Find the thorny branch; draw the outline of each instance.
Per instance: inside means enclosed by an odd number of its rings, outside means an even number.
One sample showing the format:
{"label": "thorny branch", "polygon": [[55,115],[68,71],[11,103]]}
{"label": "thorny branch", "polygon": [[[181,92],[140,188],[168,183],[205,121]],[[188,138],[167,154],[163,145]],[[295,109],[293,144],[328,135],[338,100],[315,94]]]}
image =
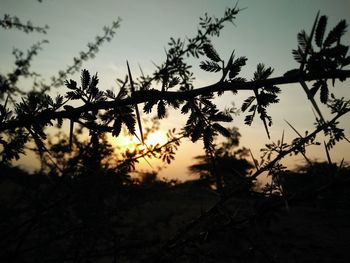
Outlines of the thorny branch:
{"label": "thorny branch", "polygon": [[[167,91],[149,90],[135,91],[134,96],[116,101],[102,101],[94,103],[89,103],[76,108],[70,107],[66,110],[51,112],[41,112],[34,116],[24,116],[20,119],[10,120],[7,122],[0,123],[0,131],[3,131],[27,126],[40,119],[53,120],[61,118],[70,119],[85,112],[100,110],[105,110],[117,107],[132,105],[148,102],[150,98],[155,101],[160,100],[189,100],[198,96],[211,94],[217,92],[247,90],[255,90],[268,85],[275,85],[299,83],[299,75],[293,76],[283,76],[260,81],[249,81],[240,83],[220,82],[200,88],[186,91]],[[337,70],[323,75],[322,78],[350,78],[350,70]],[[318,80],[321,76],[314,74],[308,74],[302,77],[306,81]]]}

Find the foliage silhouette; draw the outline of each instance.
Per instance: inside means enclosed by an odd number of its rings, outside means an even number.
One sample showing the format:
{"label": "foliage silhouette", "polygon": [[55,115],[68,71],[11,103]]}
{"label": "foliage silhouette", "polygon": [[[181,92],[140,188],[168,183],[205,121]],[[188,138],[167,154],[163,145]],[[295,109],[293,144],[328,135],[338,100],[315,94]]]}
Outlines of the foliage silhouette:
{"label": "foliage silhouette", "polygon": [[234,148],[238,146],[240,135],[237,128],[229,129],[229,136],[227,136],[227,141],[221,143],[215,146],[215,159],[211,160],[207,155],[196,156],[195,159],[197,162],[189,167],[190,171],[195,175],[199,174],[201,179],[207,180],[208,185],[212,185],[215,186],[215,178],[212,177],[213,173],[212,161],[214,161],[216,165],[217,170],[216,172],[222,177],[223,185],[224,189],[229,190],[234,188],[247,178],[245,177],[249,174],[249,170],[254,167],[248,162],[246,158],[249,157],[249,151],[245,147],[235,150]]}
{"label": "foliage silhouette", "polygon": [[[31,91],[25,93],[18,86],[18,78],[38,76],[29,70],[31,61],[40,49],[43,42],[34,45],[26,54],[18,50],[14,51],[16,68],[13,72],[0,75],[0,133],[1,155],[0,170],[6,174],[0,178],[7,193],[1,199],[1,260],[8,262],[87,262],[94,260],[137,262],[199,262],[206,261],[219,262],[276,261],[264,246],[258,231],[269,229],[265,224],[278,225],[273,221],[281,208],[288,212],[291,204],[328,190],[339,182],[348,183],[346,175],[324,183],[317,179],[318,189],[300,194],[294,192],[287,182],[292,178],[280,161],[290,154],[305,154],[307,146],[317,144],[317,135],[323,131],[328,140],[325,144],[326,154],[338,141],[346,139],[343,129],[338,127],[338,119],[350,112],[350,101],[331,95],[327,81],[344,80],[350,76],[350,71],[343,68],[349,65],[348,47],[341,43],[347,25],[344,19],[326,34],[327,17],[317,15],[309,36],[304,30],[297,35],[298,47],[291,52],[301,67],[287,72],[282,76],[271,78],[274,69],[259,63],[251,81],[239,76],[248,59],[244,56],[238,57],[232,52],[226,63],[211,43],[211,37],[219,37],[224,24],[233,21],[241,10],[237,6],[226,9],[222,19],[206,15],[201,18],[197,36],[184,40],[171,38],[164,63],[157,65],[154,74],[134,78],[127,63],[128,74],[119,82],[120,86],[117,94],[110,90],[100,90],[98,75],[93,75],[86,69],[82,69],[80,84],[74,80],[67,80],[69,75],[80,70],[83,61],[93,57],[102,43],[111,39],[119,25],[119,20],[114,22],[110,28],[104,28],[104,34],[88,45],[88,49],[73,60],[73,64],[51,79],[51,83],[35,82]],[[299,134],[290,144],[284,141],[284,134],[278,142],[267,143],[260,162],[253,158],[255,170],[248,174],[247,169],[251,167],[246,159],[236,159],[239,154],[246,156],[247,150],[233,153],[231,147],[238,145],[238,130],[229,130],[223,123],[231,123],[237,110],[233,108],[222,110],[213,102],[215,96],[231,90],[234,94],[243,89],[254,92],[243,103],[241,110],[247,113],[245,123],[250,125],[258,114],[263,123],[268,137],[272,119],[267,110],[270,105],[279,102],[278,95],[282,89],[276,85],[300,83],[317,114],[315,129],[303,136],[292,127]],[[146,174],[140,182],[129,177],[138,159],[153,156],[169,164],[174,158],[176,150],[182,138],[189,138],[194,142],[201,140],[206,154],[204,165],[192,166],[193,170],[210,170],[210,178],[214,179],[217,192],[195,183],[179,184],[165,181],[160,183],[155,174]],[[170,107],[188,115],[187,123],[177,134],[175,130],[168,131],[168,142],[163,145],[145,145],[147,133],[143,127],[138,107],[141,103],[147,115],[155,107],[159,119],[165,118]],[[131,134],[139,137],[143,150],[126,151],[119,162],[111,165],[107,160],[114,152],[106,139],[106,132],[118,137],[125,127]],[[11,166],[11,161],[20,157],[31,142],[42,161],[41,172],[30,176]],[[198,59],[207,56],[199,65],[205,72],[221,72],[220,80],[214,84],[198,88],[193,87],[193,73],[185,58],[193,57]],[[42,28],[23,23],[12,17],[6,16],[0,22],[1,27],[18,29],[28,33],[33,31],[46,32]],[[156,208],[157,224],[140,222],[139,208],[149,214],[150,201],[161,202],[163,197],[171,203]],[[52,142],[46,128],[55,125],[61,128],[64,120],[70,121],[70,135],[58,135],[58,142]],[[165,206],[170,210],[181,204],[172,202],[173,195],[191,196],[182,203],[189,211],[179,217],[176,210],[162,215]],[[253,187],[258,177],[266,171],[272,179],[262,192],[256,192]],[[160,225],[170,228],[169,222],[174,221],[176,226],[192,219],[190,223],[163,236],[154,235]],[[319,108],[315,96],[320,90],[320,101],[328,107],[333,117],[326,121]],[[64,84],[68,91],[53,98],[43,92]],[[232,171],[233,160],[241,175],[237,181],[224,174],[224,170]],[[231,141],[218,148],[213,141],[220,134]],[[79,137],[79,129],[89,130],[89,140],[82,142]],[[342,169],[333,164],[329,158],[328,166],[340,173]],[[200,194],[200,202],[188,204],[196,194]],[[227,251],[220,239],[237,249]],[[79,101],[81,106],[72,106],[72,101]],[[282,262],[289,254],[278,257]],[[201,214],[195,219],[194,210]],[[21,96],[21,101],[16,103],[17,96]],[[187,188],[196,188],[194,193]],[[159,89],[152,88],[158,83]],[[307,87],[312,82],[313,88]]]}

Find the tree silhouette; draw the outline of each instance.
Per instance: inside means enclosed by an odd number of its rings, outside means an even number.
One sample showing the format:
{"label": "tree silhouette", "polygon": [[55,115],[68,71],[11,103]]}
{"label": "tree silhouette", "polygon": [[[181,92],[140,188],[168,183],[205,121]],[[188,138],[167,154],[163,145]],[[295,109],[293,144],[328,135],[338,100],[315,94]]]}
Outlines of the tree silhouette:
{"label": "tree silhouette", "polygon": [[[233,52],[227,60],[222,59],[211,42],[212,37],[218,37],[226,22],[233,22],[241,10],[237,6],[226,9],[222,19],[206,15],[201,18],[197,36],[184,40],[171,38],[164,62],[157,66],[153,74],[134,78],[127,62],[128,75],[119,80],[119,91],[101,90],[97,74],[93,75],[86,69],[82,69],[80,81],[66,80],[71,74],[81,69],[82,62],[93,57],[102,43],[111,39],[119,25],[119,20],[104,29],[104,34],[88,45],[88,51],[80,53],[69,67],[51,79],[51,83],[34,83],[33,90],[25,92],[17,85],[19,77],[33,77],[36,73],[30,72],[30,63],[44,42],[37,43],[25,54],[18,50],[14,51],[16,68],[13,72],[0,75],[0,119],[1,169],[11,172],[11,160],[20,158],[29,143],[33,142],[42,161],[49,169],[48,176],[37,175],[39,190],[22,182],[13,195],[20,197],[18,202],[4,201],[1,247],[5,248],[1,256],[7,262],[36,261],[47,262],[86,262],[104,259],[118,261],[173,262],[177,256],[184,262],[199,260],[203,249],[195,250],[212,235],[226,238],[225,229],[234,237],[233,243],[238,247],[230,256],[237,262],[262,259],[273,262],[268,253],[250,238],[251,229],[246,226],[281,207],[289,207],[290,203],[301,198],[283,191],[283,177],[288,173],[280,161],[290,154],[304,154],[308,145],[319,144],[316,139],[318,134],[323,132],[328,140],[325,144],[326,154],[340,140],[347,140],[343,129],[338,127],[338,119],[350,112],[350,101],[331,94],[327,81],[344,80],[350,76],[350,71],[344,69],[350,62],[348,47],[341,42],[347,27],[345,20],[341,21],[326,34],[327,17],[317,15],[310,34],[302,31],[297,35],[298,47],[291,53],[300,66],[279,77],[272,77],[273,69],[259,62],[251,81],[239,76],[247,60],[246,56],[238,57]],[[146,187],[142,188],[127,176],[139,158],[154,156],[170,164],[182,138],[189,138],[194,142],[201,140],[206,154],[204,166],[191,166],[195,170],[210,170],[210,177],[214,178],[219,199],[213,206],[160,245],[156,237],[148,238],[146,233],[139,243],[127,238],[129,234],[145,233],[142,225],[133,232],[129,230],[128,220],[133,217],[131,208],[152,193]],[[236,143],[239,136],[222,123],[231,123],[235,109],[220,110],[213,99],[229,91],[234,94],[241,90],[253,91],[253,95],[244,100],[241,110],[246,113],[245,123],[250,126],[257,115],[263,123],[268,139],[272,120],[267,108],[272,104],[277,103],[282,84],[300,83],[316,113],[315,129],[303,136],[296,131],[299,136],[290,143],[284,142],[284,136],[277,142],[266,144],[260,164],[253,158],[255,169],[248,177],[245,172],[250,166],[245,159],[237,160],[237,153],[230,152],[230,147]],[[139,112],[141,105],[144,113],[149,114],[155,106],[159,119],[166,118],[168,108],[173,108],[188,116],[187,123],[177,135],[174,130],[168,132],[168,142],[163,145],[146,146],[144,151],[125,152],[123,162],[112,168],[103,165],[103,161],[112,151],[105,137],[106,132],[118,137],[124,126],[131,134],[139,137],[140,144],[145,144],[145,132]],[[219,82],[203,87],[195,88],[190,64],[186,61],[187,57],[201,58],[206,57],[199,66],[205,71],[222,73]],[[47,28],[34,26],[7,15],[0,22],[0,26],[6,29],[17,29],[29,33],[34,31],[46,33]],[[47,127],[55,125],[61,128],[64,120],[70,121],[70,134],[61,138],[57,144],[48,143]],[[267,171],[273,180],[264,193],[257,193],[251,187],[259,176]],[[89,141],[81,143],[73,130],[78,126],[89,131]],[[319,92],[320,102],[326,105],[333,117],[328,120],[321,114],[315,95]],[[65,93],[52,97],[44,93],[52,87],[59,87],[64,84],[67,89]],[[213,141],[218,134],[231,139],[231,143],[218,149]],[[145,176],[143,185],[152,185],[156,181],[153,174]],[[242,174],[238,180],[231,180],[226,171]],[[172,214],[159,222],[172,220]],[[73,101],[79,101],[81,106],[74,106]],[[223,244],[214,244],[217,251]],[[140,247],[148,251],[143,256]],[[21,101],[16,103],[20,95]]]}
{"label": "tree silhouette", "polygon": [[[249,157],[249,150],[243,147],[239,149],[235,150],[239,143],[240,134],[237,128],[228,129],[230,136],[226,138],[227,140],[215,146],[214,160],[210,159],[207,155],[196,156],[195,159],[197,162],[189,167],[191,173],[195,174],[199,174],[201,178],[207,181],[209,185],[216,181],[216,178],[213,178],[213,175],[218,174],[222,177],[222,187],[229,189],[235,188],[235,186],[239,184],[244,180],[249,173],[249,170],[254,167],[248,162],[246,158]],[[214,167],[212,162],[216,165]],[[215,185],[218,185],[217,181]]]}

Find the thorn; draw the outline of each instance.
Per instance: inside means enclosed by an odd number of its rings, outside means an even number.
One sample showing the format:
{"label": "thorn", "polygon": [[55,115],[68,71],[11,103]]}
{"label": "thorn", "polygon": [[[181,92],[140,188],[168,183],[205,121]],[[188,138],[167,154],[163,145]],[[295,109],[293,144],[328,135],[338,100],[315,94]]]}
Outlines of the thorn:
{"label": "thorn", "polygon": [[307,95],[308,99],[311,103],[313,107],[316,111],[320,119],[324,124],[325,122],[325,120],[316,102],[313,97],[312,95],[311,97],[310,91],[304,80],[301,77],[299,81],[299,82]]}
{"label": "thorn", "polygon": [[[137,119],[138,124],[141,137],[142,144],[145,145],[144,140],[144,138],[142,128],[141,120],[139,111],[137,103],[134,104],[136,113]],[[128,72],[130,80],[131,91],[131,95],[133,95],[135,91],[134,84],[131,73],[128,61],[126,61],[128,70]]]}
{"label": "thorn", "polygon": [[305,56],[304,56],[299,70],[301,74],[303,72],[304,68],[307,58],[309,50],[312,45],[312,41],[313,37],[315,31],[319,16],[320,12],[319,10],[318,12],[315,19],[311,32],[309,38],[305,51]]}
{"label": "thorn", "polygon": [[142,76],[144,77],[144,73],[142,69],[140,64],[138,62],[138,66]]}
{"label": "thorn", "polygon": [[[300,138],[304,138],[303,137],[288,121],[284,119],[287,124],[291,127]],[[309,160],[304,152],[300,152],[304,158],[307,162],[307,163],[311,164],[313,163]]]}
{"label": "thorn", "polygon": [[69,148],[71,152],[72,149],[72,145],[73,135],[74,121],[72,120],[70,120],[70,128],[69,143]]}
{"label": "thorn", "polygon": [[155,169],[153,167],[147,159],[148,158],[144,157],[143,158],[152,169]]}
{"label": "thorn", "polygon": [[328,162],[331,167],[332,167],[333,163],[332,164],[331,158],[329,152],[329,151],[325,142],[324,140],[324,145],[326,152]]}
{"label": "thorn", "polygon": [[291,125],[288,121],[284,119],[284,120],[295,132],[301,139],[302,137],[302,135]]}
{"label": "thorn", "polygon": [[280,149],[282,153],[283,148],[284,138],[284,129],[282,133],[281,144]]}
{"label": "thorn", "polygon": [[252,151],[249,149],[250,154],[252,158],[254,165],[257,171],[259,170],[258,164],[256,160],[253,155]]}
{"label": "thorn", "polygon": [[136,137],[139,142],[142,142],[138,135],[134,132],[131,134]]}
{"label": "thorn", "polygon": [[344,138],[349,144],[350,142],[350,141],[345,135]]}
{"label": "thorn", "polygon": [[4,106],[3,106],[6,111],[6,105],[7,107],[8,100],[10,96],[9,92],[6,98]]}
{"label": "thorn", "polygon": [[234,54],[235,50],[233,50],[229,59],[225,68],[224,64],[225,65],[224,61],[222,61],[223,65],[223,75],[219,82],[223,82],[227,75],[229,70],[230,65],[232,65],[234,58]]}
{"label": "thorn", "polygon": [[268,139],[271,139],[267,124],[265,119],[264,117],[263,121],[266,133],[267,133]]}

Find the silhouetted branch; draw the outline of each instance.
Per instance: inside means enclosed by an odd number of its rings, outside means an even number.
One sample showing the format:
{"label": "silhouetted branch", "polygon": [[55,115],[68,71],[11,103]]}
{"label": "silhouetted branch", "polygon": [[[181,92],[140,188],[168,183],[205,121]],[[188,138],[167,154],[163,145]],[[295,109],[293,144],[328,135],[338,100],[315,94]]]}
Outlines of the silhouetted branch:
{"label": "silhouetted branch", "polygon": [[27,93],[23,89],[18,87],[17,84],[20,78],[31,77],[36,77],[40,74],[30,71],[31,63],[33,59],[38,53],[42,49],[42,45],[48,43],[46,39],[33,44],[27,51],[25,55],[23,51],[18,49],[14,48],[12,53],[15,58],[15,67],[13,71],[5,75],[0,74],[0,100],[9,98],[13,103],[16,95],[24,95]]}
{"label": "silhouetted branch", "polygon": [[[34,116],[22,116],[18,119],[10,120],[6,122],[0,123],[0,131],[2,131],[24,127],[31,125],[39,120],[44,120],[48,121],[58,119],[70,119],[83,113],[91,111],[112,109],[118,107],[144,103],[151,100],[155,101],[162,100],[189,100],[201,95],[208,95],[216,92],[246,90],[256,90],[265,86],[297,83],[301,80],[299,74],[292,76],[284,76],[262,80],[242,82],[237,83],[231,82],[220,82],[204,87],[196,89],[184,91],[168,91],[148,90],[136,91],[132,97],[128,97],[117,101],[101,101],[94,103],[89,103],[75,108],[71,107],[67,110],[54,112],[50,111],[43,111]],[[340,78],[342,79],[350,77],[350,70],[336,70],[338,71],[325,73],[322,77],[317,74],[305,74],[302,78],[306,81],[316,80],[320,78]]]}
{"label": "silhouetted branch", "polygon": [[48,85],[42,83],[41,85],[43,89],[43,92],[48,90],[52,87],[58,87],[63,85],[68,76],[73,74],[79,71],[84,61],[94,58],[99,50],[99,48],[105,41],[109,42],[114,36],[116,31],[120,26],[121,18],[116,19],[118,20],[112,22],[111,26],[107,27],[107,26],[103,27],[103,34],[100,36],[96,36],[94,42],[90,42],[87,44],[88,50],[84,52],[82,50],[78,56],[73,58],[73,64],[68,66],[65,70],[60,70],[57,77],[51,77],[52,82]]}
{"label": "silhouetted branch", "polygon": [[350,112],[350,108],[348,108],[341,112],[340,112],[329,121],[328,121],[324,123],[307,136],[300,138],[297,143],[293,144],[288,150],[281,151],[274,159],[268,162],[265,166],[261,167],[253,174],[249,177],[250,180],[254,180],[264,172],[274,167],[276,163],[277,163],[281,160],[286,156],[295,151],[299,148],[304,145],[317,135],[320,132],[331,126],[341,117],[346,114]]}
{"label": "silhouetted branch", "polygon": [[15,16],[11,16],[7,14],[6,13],[2,19],[0,19],[0,27],[4,28],[5,29],[11,29],[15,28],[22,31],[26,33],[36,32],[46,34],[49,27],[50,26],[46,25],[43,27],[35,26],[29,21],[28,21],[25,23],[21,22],[19,18]]}

